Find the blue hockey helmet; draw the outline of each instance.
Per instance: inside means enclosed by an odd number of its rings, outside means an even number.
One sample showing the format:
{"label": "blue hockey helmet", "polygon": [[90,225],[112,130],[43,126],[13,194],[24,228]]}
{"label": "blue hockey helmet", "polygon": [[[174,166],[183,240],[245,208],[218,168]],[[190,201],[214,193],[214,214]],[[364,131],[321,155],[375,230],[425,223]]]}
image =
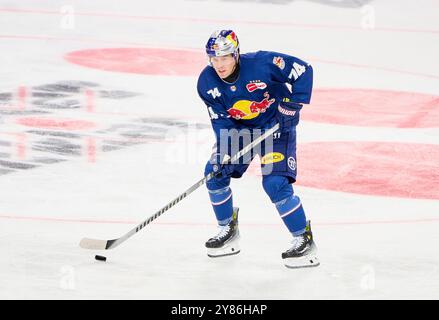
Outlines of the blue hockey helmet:
{"label": "blue hockey helmet", "polygon": [[209,58],[219,56],[223,56],[227,55],[232,54],[238,62],[239,56],[239,42],[237,37],[234,31],[230,30],[216,30],[210,37],[206,45],[206,52]]}

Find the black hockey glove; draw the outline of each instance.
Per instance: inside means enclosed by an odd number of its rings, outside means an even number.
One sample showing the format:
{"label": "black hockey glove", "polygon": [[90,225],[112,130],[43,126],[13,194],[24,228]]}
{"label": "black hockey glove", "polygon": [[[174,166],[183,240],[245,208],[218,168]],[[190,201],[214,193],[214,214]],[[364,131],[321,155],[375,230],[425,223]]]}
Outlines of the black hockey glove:
{"label": "black hockey glove", "polygon": [[286,97],[282,102],[279,103],[276,113],[276,118],[279,123],[280,127],[280,131],[283,133],[289,132],[293,127],[297,126],[299,119],[299,112],[303,106],[302,104],[289,101]]}
{"label": "black hockey glove", "polygon": [[225,177],[230,177],[234,171],[235,165],[230,163],[230,156],[226,154],[222,156],[220,153],[213,153],[210,159],[210,163],[212,164],[212,169],[214,173],[214,176],[218,178]]}

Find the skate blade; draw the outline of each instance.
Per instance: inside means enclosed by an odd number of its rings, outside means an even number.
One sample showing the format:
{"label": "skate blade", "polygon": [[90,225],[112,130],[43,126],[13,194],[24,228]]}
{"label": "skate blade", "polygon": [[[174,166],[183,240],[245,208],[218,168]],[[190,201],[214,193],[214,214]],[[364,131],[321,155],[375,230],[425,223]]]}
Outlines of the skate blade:
{"label": "skate blade", "polygon": [[301,268],[316,267],[320,265],[320,263],[317,257],[308,255],[307,256],[294,258],[290,258],[284,259],[284,264],[287,268],[296,269]]}
{"label": "skate blade", "polygon": [[235,240],[231,242],[224,245],[223,247],[219,248],[207,248],[207,255],[212,258],[221,257],[238,254],[240,251],[239,242],[238,244],[238,239],[233,239]]}
{"label": "skate blade", "polygon": [[296,269],[298,268],[302,268],[315,267],[320,265],[320,263],[318,259],[316,254],[317,250],[315,246],[315,244],[307,255],[300,257],[295,257],[283,259],[284,265],[288,268]]}

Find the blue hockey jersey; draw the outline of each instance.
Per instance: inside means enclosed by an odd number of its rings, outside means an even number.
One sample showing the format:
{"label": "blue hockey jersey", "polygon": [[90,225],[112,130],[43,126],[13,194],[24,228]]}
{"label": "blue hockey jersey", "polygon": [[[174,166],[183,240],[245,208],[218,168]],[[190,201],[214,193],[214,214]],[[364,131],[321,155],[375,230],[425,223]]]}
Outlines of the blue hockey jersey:
{"label": "blue hockey jersey", "polygon": [[[229,83],[222,80],[216,73],[213,67],[207,66],[200,74],[197,86],[198,94],[206,104],[217,139],[219,146],[220,129],[267,128],[273,126],[275,122],[275,116],[279,102],[286,98],[293,102],[309,104],[311,97],[313,78],[313,71],[311,65],[295,57],[275,52],[259,51],[240,55],[240,69],[239,76],[235,82]],[[299,118],[299,112],[295,115]]]}

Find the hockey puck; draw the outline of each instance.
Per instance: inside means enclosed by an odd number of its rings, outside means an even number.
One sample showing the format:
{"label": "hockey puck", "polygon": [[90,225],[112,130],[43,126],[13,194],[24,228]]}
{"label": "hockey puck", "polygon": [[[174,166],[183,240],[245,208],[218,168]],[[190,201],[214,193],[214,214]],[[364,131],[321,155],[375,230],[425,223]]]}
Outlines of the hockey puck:
{"label": "hockey puck", "polygon": [[106,257],[98,255],[97,256],[96,254],[95,259],[101,261],[106,261]]}

